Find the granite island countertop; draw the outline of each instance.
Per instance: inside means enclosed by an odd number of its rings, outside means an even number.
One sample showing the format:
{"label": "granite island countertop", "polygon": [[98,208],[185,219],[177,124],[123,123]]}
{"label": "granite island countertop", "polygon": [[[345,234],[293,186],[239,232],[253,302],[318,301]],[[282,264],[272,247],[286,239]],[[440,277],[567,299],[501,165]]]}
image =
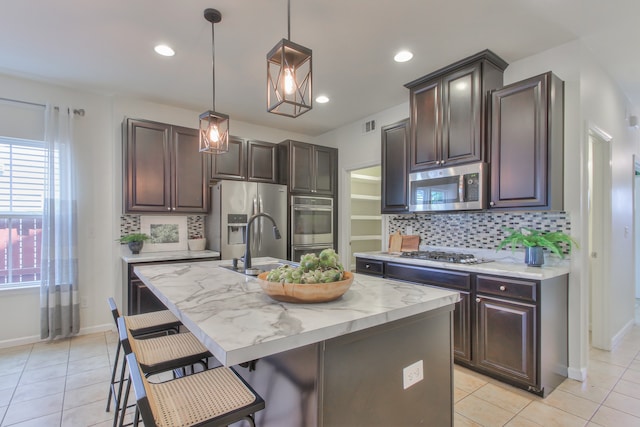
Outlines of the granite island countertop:
{"label": "granite island countertop", "polygon": [[193,259],[206,258],[220,258],[220,252],[210,250],[194,251],[185,250],[181,251],[144,252],[137,254],[133,254],[127,249],[123,248],[121,257],[124,262],[128,264],[135,263],[140,263],[164,261],[169,261]]}
{"label": "granite island countertop", "polygon": [[435,261],[424,260],[402,257],[398,254],[393,254],[382,251],[376,251],[372,252],[367,252],[353,253],[357,257],[415,265],[476,273],[480,273],[519,278],[523,278],[537,280],[544,280],[565,275],[570,273],[570,268],[566,262],[560,263],[553,263],[546,264],[541,267],[530,267],[520,260],[510,255],[506,255],[496,256],[492,262],[477,264],[463,264]]}
{"label": "granite island countertop", "polygon": [[[353,284],[341,298],[331,302],[315,304],[298,304],[278,302],[264,294],[256,278],[243,275],[220,267],[229,264],[228,260],[146,266],[135,266],[135,273],[149,288],[213,354],[220,362],[228,366],[249,361],[380,325],[454,304],[459,301],[459,294],[451,291],[358,274],[354,274]],[[275,258],[254,258],[254,265],[277,262]]]}

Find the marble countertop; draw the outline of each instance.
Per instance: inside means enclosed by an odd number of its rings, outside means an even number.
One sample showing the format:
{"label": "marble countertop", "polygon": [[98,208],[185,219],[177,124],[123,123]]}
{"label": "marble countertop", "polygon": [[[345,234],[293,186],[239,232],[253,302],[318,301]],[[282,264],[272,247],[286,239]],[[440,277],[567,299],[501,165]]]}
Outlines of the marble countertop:
{"label": "marble countertop", "polygon": [[160,261],[166,261],[205,258],[213,258],[220,257],[220,252],[208,250],[198,251],[188,251],[190,250],[178,251],[150,252],[144,252],[134,255],[124,246],[121,257],[123,261],[129,264],[132,263],[142,263]]}
{"label": "marble countertop", "polygon": [[[359,274],[355,274],[352,286],[340,299],[331,302],[316,304],[297,304],[277,302],[264,294],[256,278],[250,277],[219,267],[224,264],[229,264],[229,260],[147,266],[141,265],[134,268],[135,273],[172,312],[177,315],[186,327],[197,336],[221,363],[229,366],[289,350],[383,324],[453,304],[459,300],[459,294],[447,290],[411,284]],[[273,258],[254,258],[253,264],[278,262]]]}
{"label": "marble countertop", "polygon": [[[564,275],[569,274],[570,270],[567,262],[552,262],[541,267],[529,267],[522,260],[515,257],[509,252],[502,254],[496,254],[491,258],[487,257],[486,253],[480,254],[473,254],[477,257],[493,259],[492,262],[477,264],[458,264],[445,262],[421,260],[401,257],[397,254],[379,251],[380,252],[369,252],[355,253],[355,257],[360,257],[430,267],[434,267],[453,270],[498,275],[510,277],[531,279],[536,280],[545,280]],[[450,248],[448,252],[454,252]]]}

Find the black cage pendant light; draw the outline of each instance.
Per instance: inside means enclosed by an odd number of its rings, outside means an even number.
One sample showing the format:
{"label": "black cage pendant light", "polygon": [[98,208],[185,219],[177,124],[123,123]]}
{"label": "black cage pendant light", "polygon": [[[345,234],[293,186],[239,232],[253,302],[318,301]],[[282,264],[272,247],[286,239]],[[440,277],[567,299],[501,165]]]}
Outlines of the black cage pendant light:
{"label": "black cage pendant light", "polygon": [[287,0],[287,14],[288,34],[287,39],[281,39],[267,55],[267,111],[276,114],[292,117],[296,117],[312,109],[312,50],[290,41],[290,0]]}
{"label": "black cage pendant light", "polygon": [[199,151],[214,154],[220,154],[228,151],[229,126],[229,116],[225,114],[215,112],[215,54],[214,31],[214,24],[220,22],[222,18],[220,12],[215,9],[205,9],[204,16],[207,21],[211,22],[212,32],[212,109],[203,113],[199,116]]}

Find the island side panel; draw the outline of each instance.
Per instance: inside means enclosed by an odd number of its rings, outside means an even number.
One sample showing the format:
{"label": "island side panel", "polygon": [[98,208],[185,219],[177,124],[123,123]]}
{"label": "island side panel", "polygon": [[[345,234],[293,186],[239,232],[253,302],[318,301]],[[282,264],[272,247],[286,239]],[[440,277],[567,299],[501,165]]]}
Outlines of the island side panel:
{"label": "island side panel", "polygon": [[[322,352],[321,397],[319,426],[377,426],[418,425],[440,427],[453,425],[453,305],[423,314],[326,341]],[[403,369],[422,361],[423,379],[405,389]]]}

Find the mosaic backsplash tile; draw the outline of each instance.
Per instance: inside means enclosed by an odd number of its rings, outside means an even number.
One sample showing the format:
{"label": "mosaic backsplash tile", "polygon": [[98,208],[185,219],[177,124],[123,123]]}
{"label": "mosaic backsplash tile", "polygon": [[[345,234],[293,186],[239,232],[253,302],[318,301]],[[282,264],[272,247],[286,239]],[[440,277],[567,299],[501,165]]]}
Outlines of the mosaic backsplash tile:
{"label": "mosaic backsplash tile", "polygon": [[[568,212],[473,212],[426,214],[394,215],[388,215],[389,233],[393,234],[398,231],[404,234],[420,235],[420,245],[459,248],[496,249],[502,238],[509,234],[503,227],[516,229],[523,227],[545,231],[561,231],[571,234],[571,225]],[[406,232],[409,226],[411,233]]]}
{"label": "mosaic backsplash tile", "polygon": [[[120,230],[121,236],[132,233],[140,233],[140,215],[122,215],[120,218]],[[196,237],[204,237],[204,225],[205,215],[196,215],[194,216],[187,216],[187,230],[189,238]]]}

